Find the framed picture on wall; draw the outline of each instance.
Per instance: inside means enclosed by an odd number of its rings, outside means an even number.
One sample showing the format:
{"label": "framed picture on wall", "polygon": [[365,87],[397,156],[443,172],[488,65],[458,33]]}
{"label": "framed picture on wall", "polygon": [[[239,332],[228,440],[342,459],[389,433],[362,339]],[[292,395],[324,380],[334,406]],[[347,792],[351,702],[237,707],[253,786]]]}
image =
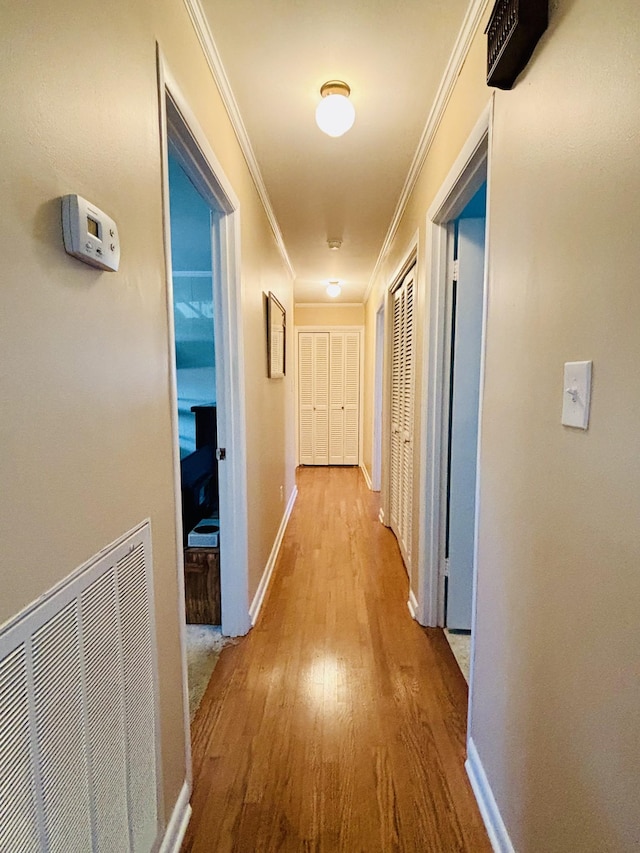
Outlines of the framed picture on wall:
{"label": "framed picture on wall", "polygon": [[286,313],[284,308],[272,292],[269,292],[267,306],[267,333],[268,355],[268,378],[284,378],[286,370]]}

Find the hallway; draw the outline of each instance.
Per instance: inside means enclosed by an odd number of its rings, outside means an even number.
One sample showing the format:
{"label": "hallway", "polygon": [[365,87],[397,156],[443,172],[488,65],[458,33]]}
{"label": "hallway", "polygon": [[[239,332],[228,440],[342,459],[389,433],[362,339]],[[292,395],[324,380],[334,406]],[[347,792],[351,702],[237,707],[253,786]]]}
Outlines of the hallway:
{"label": "hallway", "polygon": [[368,490],[357,468],[308,468],[298,470],[298,496],[259,622],[249,635],[223,652],[192,728],[194,782],[193,813],[182,850],[196,853],[234,851],[417,851],[482,853],[491,849],[464,769],[467,687],[441,630],[422,629],[408,614],[408,581],[394,537],[377,519],[378,495]]}

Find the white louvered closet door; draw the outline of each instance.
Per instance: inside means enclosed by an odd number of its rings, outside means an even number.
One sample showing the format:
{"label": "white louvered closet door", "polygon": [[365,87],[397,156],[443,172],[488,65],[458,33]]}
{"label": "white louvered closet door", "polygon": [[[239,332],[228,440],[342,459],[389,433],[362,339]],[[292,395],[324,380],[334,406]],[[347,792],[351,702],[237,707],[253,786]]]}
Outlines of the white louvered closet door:
{"label": "white louvered closet door", "polygon": [[359,420],[360,388],[360,332],[345,332],[344,337],[344,349],[345,353],[344,366],[344,450],[343,465],[359,465]]}
{"label": "white louvered closet door", "polygon": [[411,565],[412,521],[413,487],[413,443],[414,399],[414,347],[413,343],[414,333],[413,311],[414,303],[414,275],[412,270],[405,279],[403,287],[405,292],[404,301],[404,323],[403,334],[404,348],[402,393],[403,397],[402,406],[402,496],[401,500],[402,518],[401,547],[404,551],[407,570]]}
{"label": "white louvered closet door", "polygon": [[393,303],[393,326],[391,372],[391,425],[390,482],[390,524],[397,537],[406,567],[410,569],[411,561],[413,485],[413,432],[414,410],[414,270],[412,269],[392,295]]}
{"label": "white louvered closet door", "polygon": [[305,465],[359,465],[360,346],[360,333],[356,332],[298,332],[299,356],[298,360],[299,410],[299,463]]}
{"label": "white louvered closet door", "polygon": [[400,288],[392,294],[393,304],[392,360],[391,373],[391,436],[390,459],[390,525],[399,538],[399,532],[401,512],[400,502],[401,470],[400,434],[401,424],[401,389],[402,367],[402,338],[403,290]]}
{"label": "white louvered closet door", "polygon": [[299,358],[298,362],[299,376],[299,464],[318,465],[329,465],[329,333],[299,333]]}
{"label": "white louvered closet door", "polygon": [[344,458],[345,434],[345,392],[344,383],[345,361],[345,342],[343,333],[330,333],[330,380],[329,403],[330,410],[329,423],[329,465],[342,465]]}
{"label": "white louvered closet door", "polygon": [[359,332],[331,332],[330,337],[330,423],[329,438],[330,442],[329,465],[357,465],[359,461],[359,425],[360,355],[359,351],[360,337]]}

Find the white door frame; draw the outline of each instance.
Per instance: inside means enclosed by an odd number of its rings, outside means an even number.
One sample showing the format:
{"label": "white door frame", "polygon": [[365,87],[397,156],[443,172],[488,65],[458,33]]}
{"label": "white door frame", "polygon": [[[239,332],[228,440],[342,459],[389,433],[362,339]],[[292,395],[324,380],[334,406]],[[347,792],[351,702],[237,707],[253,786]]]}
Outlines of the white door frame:
{"label": "white door frame", "polygon": [[173,298],[168,171],[169,147],[186,169],[201,195],[222,214],[214,218],[212,233],[214,276],[221,284],[213,287],[216,371],[218,411],[218,446],[226,448],[226,460],[219,465],[219,496],[221,528],[224,532],[224,545],[220,555],[222,632],[229,636],[245,635],[250,628],[248,584],[248,542],[244,360],[240,279],[240,203],[204,132],[177,84],[162,54],[158,48],[158,73],[163,182],[167,303],[169,326],[170,379],[172,398],[174,485],[178,538],[176,559],[181,613],[184,606],[184,573],[181,535],[181,495]]}
{"label": "white door frame", "polygon": [[363,404],[364,372],[364,326],[358,325],[295,325],[294,330],[295,352],[295,416],[296,438],[295,444],[296,450],[296,466],[300,465],[299,458],[300,454],[299,447],[299,366],[298,362],[299,354],[299,333],[310,332],[358,332],[359,336],[359,401],[358,405],[359,433],[358,466],[362,468],[363,450]]}
{"label": "white door frame", "polygon": [[[490,157],[493,116],[493,98],[482,114],[436,196],[427,214],[427,249],[430,253],[429,342],[427,369],[423,373],[422,394],[422,419],[420,482],[418,588],[416,617],[421,624],[432,627],[444,625],[444,537],[446,510],[446,465],[442,463],[445,456],[448,424],[448,406],[447,385],[449,366],[447,317],[451,307],[447,305],[447,279],[452,257],[449,222],[458,215],[486,179],[487,183],[487,224],[485,256],[481,356],[474,550],[474,565],[477,565],[477,536],[480,505],[479,494],[481,472],[479,453],[481,440],[489,266],[489,229]],[[475,632],[477,574],[474,570],[472,616],[472,639]]]}

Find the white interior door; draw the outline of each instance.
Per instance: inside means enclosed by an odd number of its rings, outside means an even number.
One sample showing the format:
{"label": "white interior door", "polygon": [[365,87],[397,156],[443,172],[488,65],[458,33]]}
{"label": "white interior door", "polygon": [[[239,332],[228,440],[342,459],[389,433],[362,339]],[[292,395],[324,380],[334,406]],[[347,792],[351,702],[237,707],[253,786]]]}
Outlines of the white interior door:
{"label": "white interior door", "polygon": [[298,332],[299,453],[299,463],[305,465],[359,465],[360,355],[360,333],[356,331]]}
{"label": "white interior door", "polygon": [[390,520],[390,525],[393,531],[398,535],[400,512],[400,496],[401,474],[400,470],[401,454],[401,440],[400,436],[401,422],[401,410],[400,405],[401,397],[402,355],[402,315],[403,295],[401,287],[392,294],[393,305],[392,355],[391,360],[391,388],[390,413],[391,417],[390,442],[389,502]]}
{"label": "white interior door", "polygon": [[344,445],[343,465],[359,465],[359,418],[360,396],[360,332],[344,332],[344,379],[343,384],[344,414]]}
{"label": "white interior door", "polygon": [[329,333],[299,333],[298,338],[299,431],[299,464],[318,465],[329,464]]}
{"label": "white interior door", "polygon": [[390,491],[389,495],[390,525],[396,535],[407,570],[411,564],[413,473],[414,351],[413,345],[414,335],[414,267],[405,277],[400,286],[393,294],[393,323],[391,373],[391,404]]}
{"label": "white interior door", "polygon": [[329,465],[343,465],[344,455],[345,419],[345,390],[344,385],[345,363],[345,348],[344,333],[330,333],[330,366],[329,371],[330,375],[329,396]]}
{"label": "white interior door", "polygon": [[451,402],[448,571],[446,615],[447,628],[463,630],[471,630],[472,598],[474,561],[476,471],[478,434],[480,372],[484,278],[485,218],[460,220],[458,234],[458,281],[456,286],[452,370],[452,393]]}

